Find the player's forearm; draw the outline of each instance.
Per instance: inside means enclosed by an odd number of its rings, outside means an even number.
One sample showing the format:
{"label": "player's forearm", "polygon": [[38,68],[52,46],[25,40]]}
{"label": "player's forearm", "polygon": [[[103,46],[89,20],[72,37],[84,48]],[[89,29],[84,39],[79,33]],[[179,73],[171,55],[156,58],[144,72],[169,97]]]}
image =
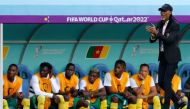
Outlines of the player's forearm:
{"label": "player's forearm", "polygon": [[137,89],[135,92],[136,92],[136,95],[141,95],[143,93],[144,85],[142,85],[138,88]]}
{"label": "player's forearm", "polygon": [[53,93],[48,93],[44,92],[39,89],[34,89],[35,95],[41,95],[51,98],[53,97]]}
{"label": "player's forearm", "polygon": [[8,99],[12,97],[8,95],[9,96],[3,96],[3,99]]}
{"label": "player's forearm", "polygon": [[50,80],[52,85],[52,89],[54,93],[58,93],[60,88],[59,87],[57,83],[55,78],[53,76]]}
{"label": "player's forearm", "polygon": [[147,97],[147,98],[151,98],[157,95],[157,92],[151,92]]}
{"label": "player's forearm", "polygon": [[65,95],[66,95],[66,93],[60,90],[59,90],[58,94]]}
{"label": "player's forearm", "polygon": [[110,94],[120,94],[111,90],[107,90],[107,93]]}
{"label": "player's forearm", "polygon": [[102,91],[93,92],[95,97],[106,96],[106,92],[102,90]]}

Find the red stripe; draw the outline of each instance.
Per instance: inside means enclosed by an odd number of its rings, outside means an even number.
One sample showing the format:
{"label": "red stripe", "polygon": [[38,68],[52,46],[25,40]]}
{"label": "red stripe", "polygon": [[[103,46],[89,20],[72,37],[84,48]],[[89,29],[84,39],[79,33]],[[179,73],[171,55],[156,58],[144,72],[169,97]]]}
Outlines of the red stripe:
{"label": "red stripe", "polygon": [[99,58],[100,55],[103,48],[103,46],[96,46],[96,47],[93,54],[93,58]]}

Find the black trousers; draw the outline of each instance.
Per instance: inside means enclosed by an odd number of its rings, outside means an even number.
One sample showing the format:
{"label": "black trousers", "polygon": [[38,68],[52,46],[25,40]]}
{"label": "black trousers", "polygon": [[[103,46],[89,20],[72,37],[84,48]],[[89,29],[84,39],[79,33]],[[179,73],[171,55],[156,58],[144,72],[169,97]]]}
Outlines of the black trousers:
{"label": "black trousers", "polygon": [[164,57],[163,55],[162,58],[160,60],[158,74],[158,83],[161,88],[164,89],[165,93],[165,97],[164,98],[165,100],[164,105],[164,109],[169,109],[170,103],[170,99],[173,99],[171,100],[175,103],[174,104],[178,105],[178,100],[179,102],[180,97],[173,91],[171,81],[172,83],[172,79],[175,74],[175,71],[177,67],[178,62],[176,63],[168,63]]}

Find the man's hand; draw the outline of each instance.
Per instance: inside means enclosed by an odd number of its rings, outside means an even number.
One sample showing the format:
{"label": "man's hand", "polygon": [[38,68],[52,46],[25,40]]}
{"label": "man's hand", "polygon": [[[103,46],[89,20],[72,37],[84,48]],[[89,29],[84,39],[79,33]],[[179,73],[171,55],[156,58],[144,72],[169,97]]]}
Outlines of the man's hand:
{"label": "man's hand", "polygon": [[98,92],[96,91],[92,91],[90,92],[91,94],[91,98],[96,97]]}
{"label": "man's hand", "polygon": [[91,93],[87,91],[81,91],[82,96],[88,99],[92,98],[91,97]]}
{"label": "man's hand", "polygon": [[178,95],[182,98],[186,95],[180,90],[178,90],[177,92],[177,96]]}
{"label": "man's hand", "polygon": [[156,39],[156,35],[152,33],[150,33],[151,37],[153,40]]}
{"label": "man's hand", "polygon": [[126,98],[127,98],[131,95],[130,92],[127,91],[127,92],[122,93],[122,95]]}
{"label": "man's hand", "polygon": [[148,98],[148,96],[143,95],[139,95],[138,97],[146,101]]}
{"label": "man's hand", "polygon": [[146,79],[142,76],[142,74],[141,75],[139,72],[138,77],[142,80]]}
{"label": "man's hand", "polygon": [[53,72],[52,70],[49,74],[49,76],[50,78],[54,76]]}
{"label": "man's hand", "polygon": [[186,96],[185,95],[182,91],[179,96],[182,97]]}
{"label": "man's hand", "polygon": [[71,88],[70,91],[73,97],[76,97],[78,95],[78,91],[74,88]]}
{"label": "man's hand", "polygon": [[155,26],[149,26],[145,29],[150,33],[156,35],[157,35],[157,31]]}
{"label": "man's hand", "polygon": [[18,99],[23,99],[24,98],[24,94],[23,96],[22,92],[18,92],[17,91],[16,96]]}
{"label": "man's hand", "polygon": [[65,88],[65,93],[66,95],[70,93],[70,88],[68,87]]}
{"label": "man's hand", "polygon": [[59,103],[60,101],[59,97],[57,95],[53,94],[53,98],[55,102],[55,103]]}

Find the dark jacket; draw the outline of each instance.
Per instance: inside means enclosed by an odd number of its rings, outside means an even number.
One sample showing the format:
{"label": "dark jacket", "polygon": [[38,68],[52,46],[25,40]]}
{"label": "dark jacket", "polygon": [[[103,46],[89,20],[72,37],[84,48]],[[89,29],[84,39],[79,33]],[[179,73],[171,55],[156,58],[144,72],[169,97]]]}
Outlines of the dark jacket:
{"label": "dark jacket", "polygon": [[[179,42],[181,38],[181,35],[180,35],[180,27],[179,25],[176,21],[172,16],[170,18],[167,26],[164,35],[162,35],[162,29],[164,24],[165,24],[161,21],[157,24],[157,30],[158,30],[158,33],[156,37],[156,39],[153,40],[153,39],[150,38],[150,41],[151,43],[154,43],[157,39],[159,39],[159,50],[161,45],[161,41],[163,41],[163,44],[164,44],[164,52],[163,52],[163,55],[161,55],[161,52],[159,52],[159,57],[158,57],[158,60],[160,61],[161,58],[163,58],[162,56],[164,56],[164,57],[168,63],[175,63],[181,61],[181,53],[180,53],[180,50],[178,46]],[[159,51],[160,51],[160,50]]]}

